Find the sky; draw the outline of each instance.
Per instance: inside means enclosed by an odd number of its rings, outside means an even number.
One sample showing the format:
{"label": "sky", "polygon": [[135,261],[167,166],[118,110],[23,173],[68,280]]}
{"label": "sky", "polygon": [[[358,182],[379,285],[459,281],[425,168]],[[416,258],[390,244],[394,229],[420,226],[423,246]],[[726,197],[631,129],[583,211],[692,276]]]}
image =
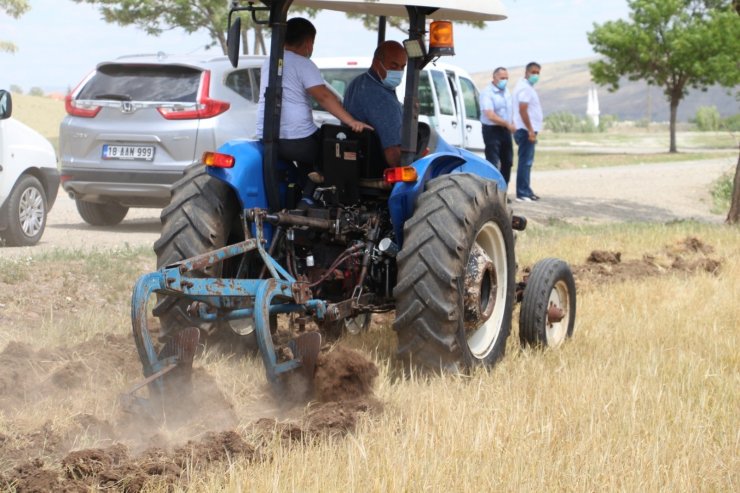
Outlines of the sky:
{"label": "sky", "polygon": [[[7,88],[12,84],[18,85],[26,92],[32,87],[39,87],[46,92],[56,91],[63,92],[73,87],[101,61],[129,54],[166,52],[171,54],[206,53],[205,46],[211,41],[205,32],[189,35],[178,29],[171,30],[157,37],[147,35],[136,27],[123,27],[105,22],[95,6],[75,3],[71,0],[30,0],[31,10],[17,20],[0,13],[0,40],[13,42],[18,48],[14,54],[0,53],[0,88]],[[487,23],[483,30],[457,25],[454,30],[456,56],[444,61],[460,66],[471,73],[487,71],[499,66],[514,67],[533,61],[548,63],[595,56],[585,36],[594,24],[628,17],[627,0],[502,0],[508,12],[507,20]],[[318,31],[313,57],[344,56],[370,56],[376,42],[376,33],[364,29],[360,22],[346,19],[342,13],[325,11],[312,19]],[[398,30],[388,29],[386,39],[403,40],[406,36]],[[220,51],[211,49],[208,53],[218,55]]]}

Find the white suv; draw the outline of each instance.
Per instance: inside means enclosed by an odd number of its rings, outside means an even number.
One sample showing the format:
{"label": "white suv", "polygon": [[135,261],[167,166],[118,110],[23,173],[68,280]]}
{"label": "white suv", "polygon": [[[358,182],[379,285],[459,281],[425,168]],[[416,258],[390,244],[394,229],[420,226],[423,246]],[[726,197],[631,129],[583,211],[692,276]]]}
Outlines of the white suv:
{"label": "white suv", "polygon": [[32,129],[11,117],[12,111],[12,98],[10,93],[0,89],[0,236],[8,246],[29,246],[38,243],[45,229],[48,213],[56,199],[60,180],[54,148],[49,141]]}
{"label": "white suv", "polygon": [[75,201],[81,217],[91,225],[114,225],[122,221],[130,207],[164,207],[169,203],[171,185],[180,177],[186,167],[199,161],[204,151],[213,150],[231,139],[253,137],[255,129],[261,67],[265,56],[242,56],[237,70],[233,68],[226,57],[176,56],[159,54],[128,56],[101,63],[66,98],[67,114],[60,127],[61,180],[63,188]]}

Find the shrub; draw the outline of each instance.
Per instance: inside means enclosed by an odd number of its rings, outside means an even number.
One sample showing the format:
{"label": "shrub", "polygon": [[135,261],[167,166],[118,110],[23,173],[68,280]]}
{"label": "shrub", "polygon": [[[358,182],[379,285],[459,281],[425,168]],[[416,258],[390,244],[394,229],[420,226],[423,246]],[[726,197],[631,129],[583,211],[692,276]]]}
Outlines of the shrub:
{"label": "shrub", "polygon": [[589,133],[597,131],[597,129],[590,118],[578,116],[568,112],[556,112],[545,117],[544,122],[548,130],[557,133],[569,133],[576,132]]}
{"label": "shrub", "polygon": [[29,91],[29,95],[34,96],[44,96],[44,92],[41,88],[37,87],[32,87]]}
{"label": "shrub", "polygon": [[734,173],[730,173],[728,172],[719,177],[712,185],[711,194],[712,194],[715,210],[725,213],[729,210],[732,196],[733,189]]}
{"label": "shrub", "polygon": [[720,115],[716,106],[702,106],[697,109],[695,118],[694,121],[699,131],[715,131],[720,129]]}
{"label": "shrub", "polygon": [[725,118],[721,120],[720,125],[720,129],[727,130],[733,132],[740,132],[740,113],[738,113]]}
{"label": "shrub", "polygon": [[11,84],[9,87],[11,93],[18,94],[23,94],[23,89],[19,86],[15,84]]}
{"label": "shrub", "polygon": [[600,116],[598,129],[600,132],[604,132],[611,128],[618,120],[618,116],[609,114],[605,114]]}

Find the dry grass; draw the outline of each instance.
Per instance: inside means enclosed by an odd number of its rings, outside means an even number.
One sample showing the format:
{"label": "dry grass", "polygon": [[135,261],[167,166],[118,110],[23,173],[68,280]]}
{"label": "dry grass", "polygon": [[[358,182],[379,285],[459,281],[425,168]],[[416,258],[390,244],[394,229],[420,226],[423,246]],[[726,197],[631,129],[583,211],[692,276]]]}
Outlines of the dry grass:
{"label": "dry grass", "polygon": [[[344,342],[372,353],[381,370],[375,393],[385,406],[380,414],[363,417],[357,430],[348,435],[288,443],[275,437],[261,449],[270,460],[248,462],[238,459],[201,469],[194,468],[185,475],[191,491],[436,491],[737,491],[740,480],[740,359],[738,351],[740,319],[740,246],[737,229],[688,223],[665,225],[562,226],[531,229],[518,237],[520,267],[553,254],[580,265],[593,249],[620,250],[624,258],[637,258],[692,235],[715,248],[714,257],[724,260],[720,274],[682,274],[611,284],[580,285],[576,331],[573,340],[557,351],[520,350],[515,328],[505,358],[493,371],[478,371],[469,377],[400,378],[389,358],[395,343],[389,326],[375,326],[371,332]],[[260,360],[227,358],[209,352],[201,362],[234,406],[242,433],[249,434],[249,425],[261,416],[287,417],[266,399]],[[101,312],[100,306],[84,308],[58,322],[44,315],[40,324],[8,327],[0,315],[3,341],[22,339],[40,345],[57,340],[47,332],[84,340],[93,330],[123,334],[129,330],[124,296],[114,296],[109,311]],[[116,411],[111,398],[129,383],[116,376],[110,389],[88,389],[85,399],[41,403],[25,419],[29,429],[49,422],[61,429],[72,414],[88,411],[105,420]],[[80,436],[75,446],[84,447],[94,442],[94,436]],[[151,260],[140,256],[122,259],[140,265]],[[131,268],[123,268],[119,276],[132,281]],[[168,491],[167,486],[151,483],[151,491]],[[0,420],[0,434],[8,425],[8,416]]]}

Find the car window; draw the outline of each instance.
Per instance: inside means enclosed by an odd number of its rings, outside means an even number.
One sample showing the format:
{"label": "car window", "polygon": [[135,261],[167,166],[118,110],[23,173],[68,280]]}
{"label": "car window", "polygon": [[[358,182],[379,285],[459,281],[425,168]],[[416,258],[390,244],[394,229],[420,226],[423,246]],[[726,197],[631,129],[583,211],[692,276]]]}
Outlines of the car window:
{"label": "car window", "polygon": [[451,94],[452,92],[452,98],[456,112],[459,113],[458,102],[458,97],[455,80],[455,74],[451,70],[446,72]]}
{"label": "car window", "polygon": [[[330,69],[320,69],[320,73],[327,84],[336,91],[339,95],[343,97],[347,87],[352,80],[363,73],[367,71],[367,68],[334,68]],[[311,99],[312,110],[323,110],[319,104],[312,98]]]}
{"label": "car window", "polygon": [[140,101],[195,102],[200,82],[201,71],[195,68],[172,65],[144,65],[122,64],[108,64],[98,68],[94,75],[78,94],[77,99],[114,99]]}
{"label": "car window", "polygon": [[226,78],[225,85],[247,100],[257,103],[259,99],[260,68],[251,68],[233,71]]}
{"label": "car window", "polygon": [[480,116],[479,96],[476,88],[472,81],[466,78],[460,77],[460,84],[463,97],[466,119],[478,120]]}
{"label": "car window", "polygon": [[418,91],[419,107],[419,115],[432,116],[435,116],[434,108],[434,104],[431,85],[428,74],[427,72],[422,72],[420,76]]}
{"label": "car window", "polygon": [[438,101],[440,113],[444,115],[454,115],[454,108],[451,96],[449,92],[448,84],[445,75],[441,71],[431,70],[432,78]]}

